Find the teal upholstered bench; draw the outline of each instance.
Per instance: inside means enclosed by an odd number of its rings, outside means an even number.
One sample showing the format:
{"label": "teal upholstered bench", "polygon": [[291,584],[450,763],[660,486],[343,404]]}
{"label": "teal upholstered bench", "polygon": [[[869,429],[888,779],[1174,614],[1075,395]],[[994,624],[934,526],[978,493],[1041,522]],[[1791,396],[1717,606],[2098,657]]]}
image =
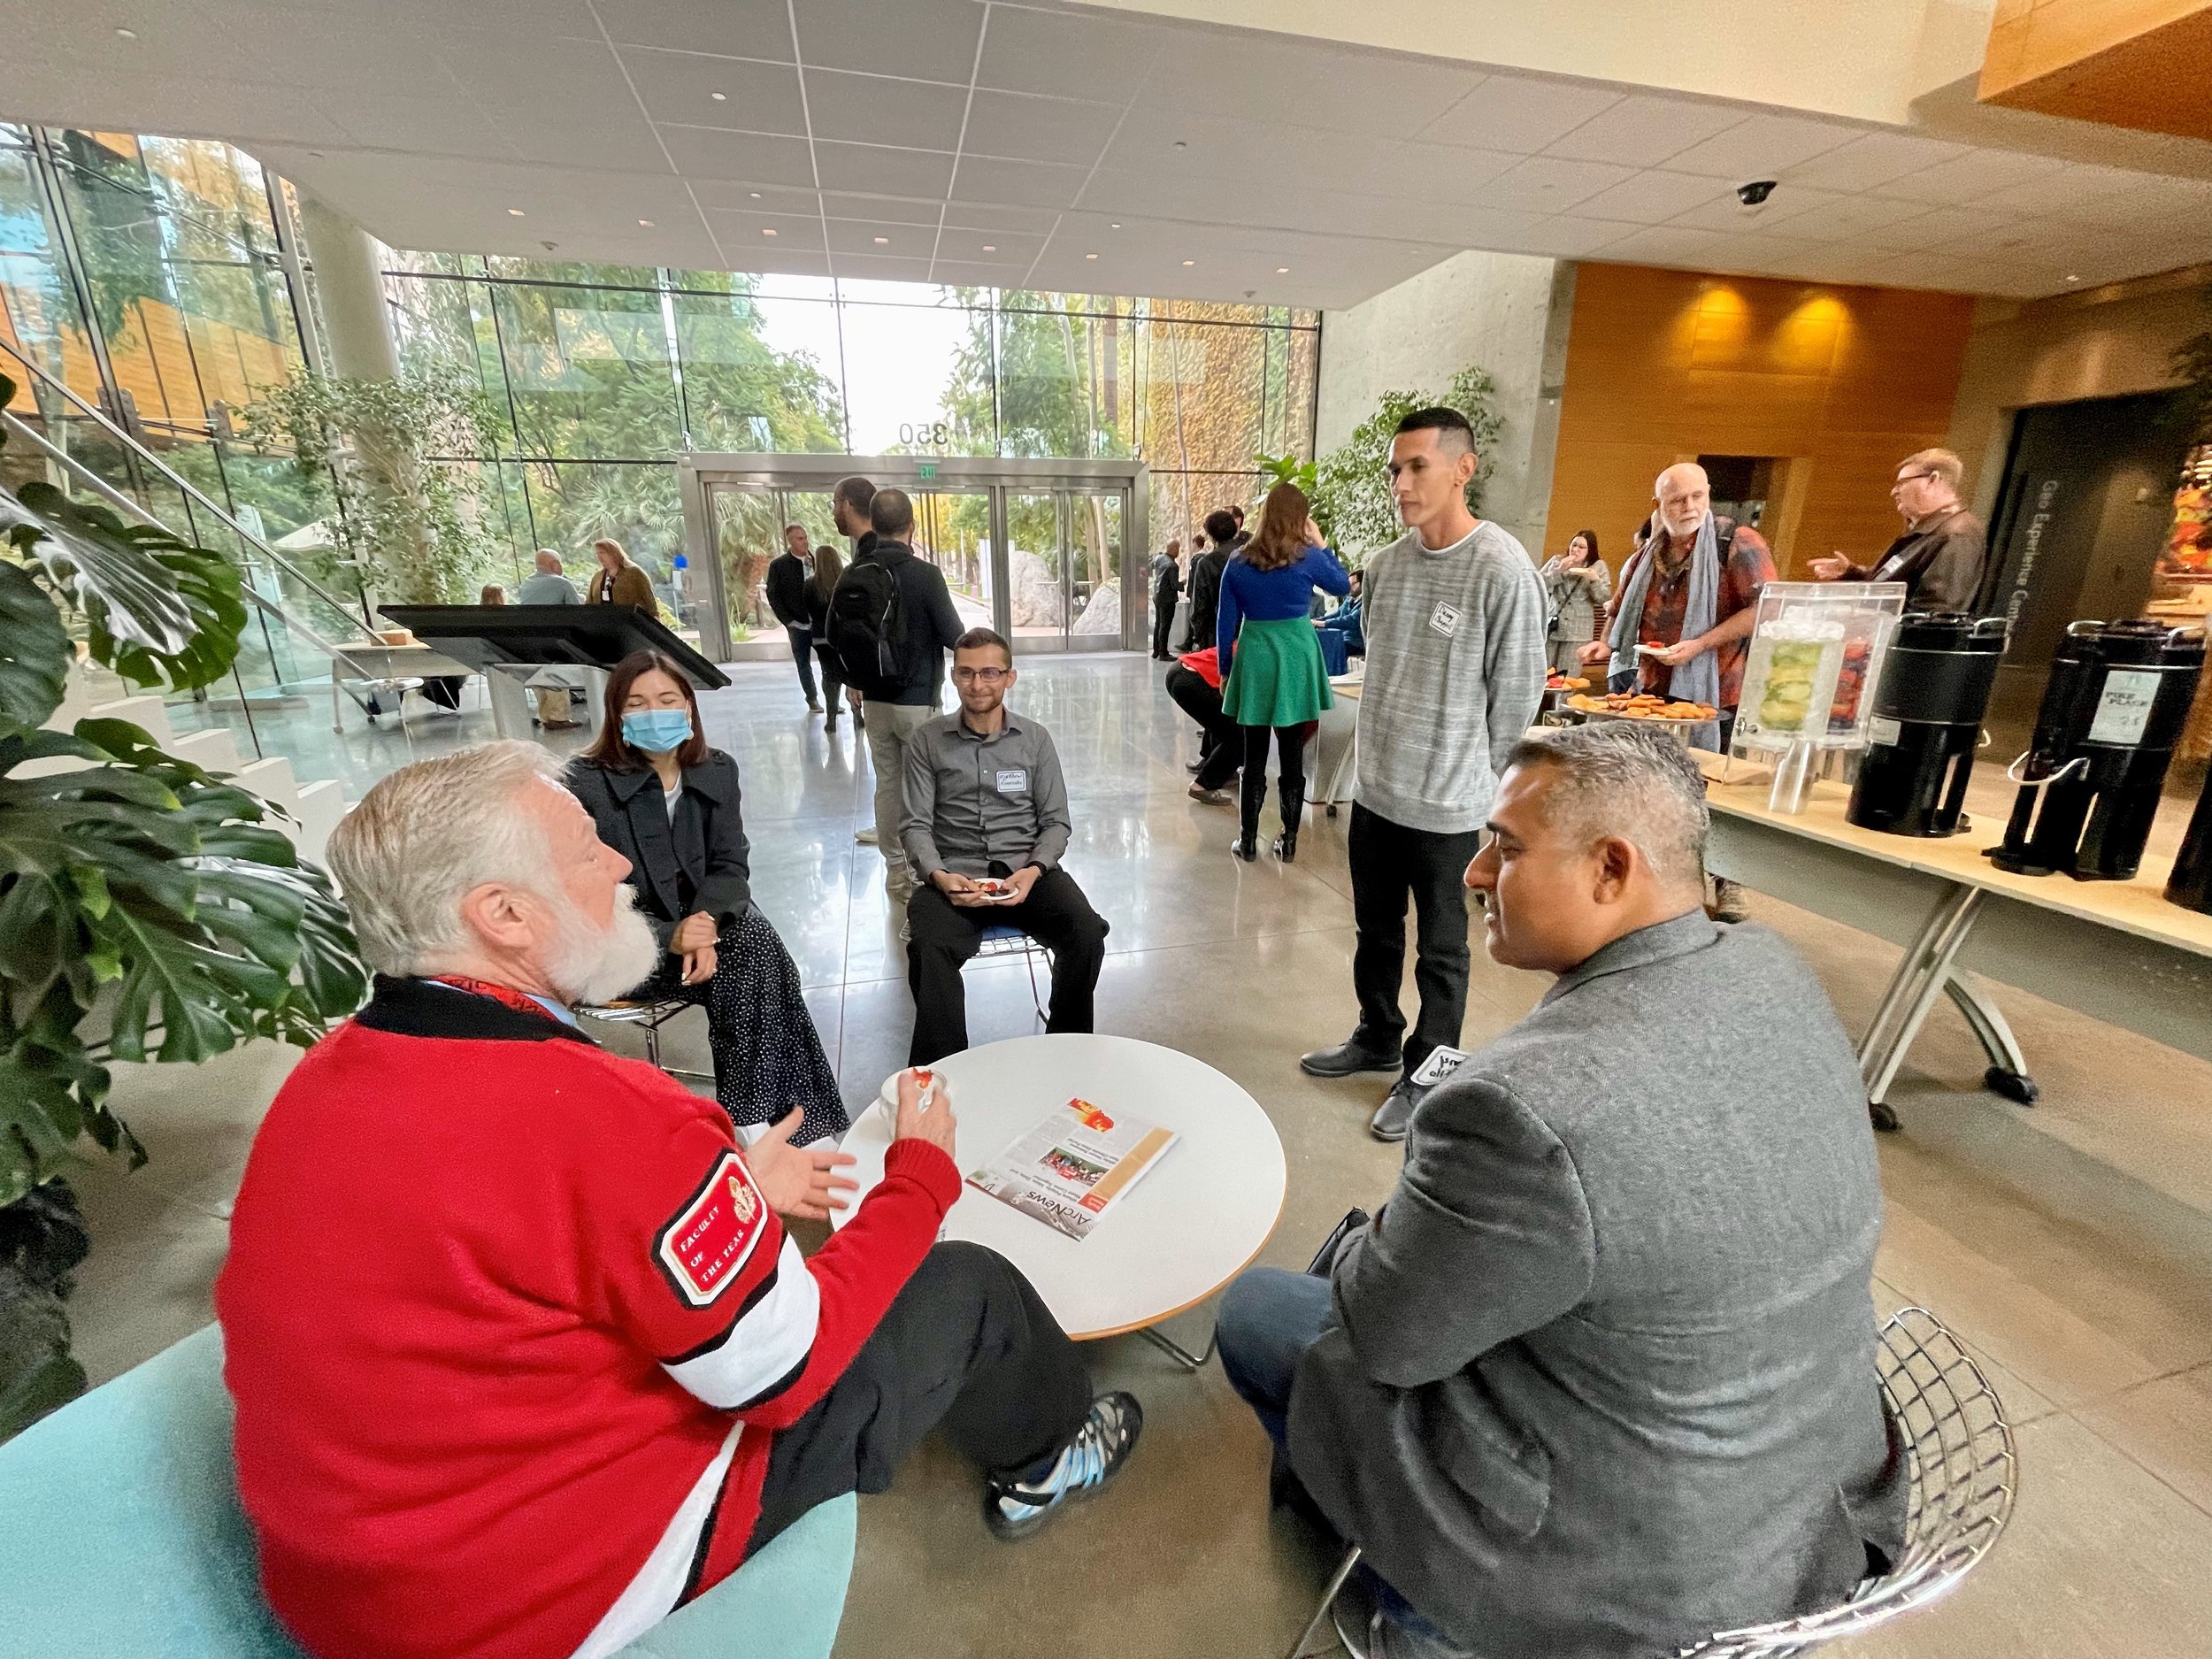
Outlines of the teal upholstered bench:
{"label": "teal upholstered bench", "polygon": [[[236,1499],[231,1450],[232,1409],[221,1381],[221,1333],[211,1325],[0,1447],[0,1659],[304,1659],[262,1601],[253,1540]],[[712,1595],[680,1612],[626,1652],[641,1659],[827,1659],[853,1563],[856,1506],[850,1496],[818,1508],[772,1543]]]}

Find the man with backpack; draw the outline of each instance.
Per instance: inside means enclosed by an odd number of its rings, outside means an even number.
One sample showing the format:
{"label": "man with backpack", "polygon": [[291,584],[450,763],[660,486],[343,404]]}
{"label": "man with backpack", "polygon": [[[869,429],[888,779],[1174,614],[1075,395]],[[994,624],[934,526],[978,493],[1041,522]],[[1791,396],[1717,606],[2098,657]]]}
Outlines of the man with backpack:
{"label": "man with backpack", "polygon": [[887,896],[902,904],[913,889],[912,873],[898,840],[906,744],[916,730],[938,712],[946,653],[964,632],[941,572],[916,555],[910,544],[913,519],[911,502],[903,490],[876,491],[868,511],[875,541],[841,577],[829,605],[829,642],[865,703],[864,728],[875,775],[874,808],[879,848],[887,861]]}

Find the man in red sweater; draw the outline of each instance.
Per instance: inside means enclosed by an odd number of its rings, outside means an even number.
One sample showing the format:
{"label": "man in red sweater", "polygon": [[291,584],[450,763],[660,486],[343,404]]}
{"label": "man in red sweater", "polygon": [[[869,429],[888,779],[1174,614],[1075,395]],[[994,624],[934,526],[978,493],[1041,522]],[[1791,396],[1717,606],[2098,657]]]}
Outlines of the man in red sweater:
{"label": "man in red sweater", "polygon": [[933,1240],[961,1186],[946,1087],[905,1077],[884,1179],[816,1256],[803,1258],[778,1217],[822,1217],[843,1202],[845,1154],[789,1145],[797,1112],[744,1148],[720,1109],[647,1065],[603,1054],[577,1030],[571,1007],[618,995],[643,977],[655,949],[612,852],[536,746],[516,741],[407,766],[376,785],[330,840],[330,857],[377,981],[372,1002],[301,1060],[255,1139],[217,1292],[236,1420],[238,1478],[273,1608],[317,1659],[594,1659],[615,1654],[732,1574],[749,1553],[821,1501],[887,1486],[899,1461],[935,1425],[986,1471],[985,1520],[1015,1537],[1117,1473],[1142,1427],[1137,1402],[1123,1393],[1092,1398],[1083,1360],[1020,1273],[992,1251]]}

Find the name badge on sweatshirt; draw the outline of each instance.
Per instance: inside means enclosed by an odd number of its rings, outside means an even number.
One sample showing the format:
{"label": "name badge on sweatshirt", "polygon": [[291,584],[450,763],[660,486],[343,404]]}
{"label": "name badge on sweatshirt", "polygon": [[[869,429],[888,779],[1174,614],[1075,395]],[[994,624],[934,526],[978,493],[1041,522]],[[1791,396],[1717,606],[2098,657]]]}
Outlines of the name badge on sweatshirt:
{"label": "name badge on sweatshirt", "polygon": [[997,792],[1002,795],[1020,795],[1027,792],[1029,786],[1027,770],[1022,768],[999,769],[995,774],[995,786]]}
{"label": "name badge on sweatshirt", "polygon": [[1459,608],[1447,602],[1439,601],[1428,623],[1431,629],[1448,638],[1455,636],[1463,614]]}

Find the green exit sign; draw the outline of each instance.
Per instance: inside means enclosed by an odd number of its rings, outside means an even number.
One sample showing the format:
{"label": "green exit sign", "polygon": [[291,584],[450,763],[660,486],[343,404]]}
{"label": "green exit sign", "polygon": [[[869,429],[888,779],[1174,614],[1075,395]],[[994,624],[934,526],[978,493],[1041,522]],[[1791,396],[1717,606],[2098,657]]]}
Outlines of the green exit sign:
{"label": "green exit sign", "polygon": [[918,469],[919,476],[924,480],[934,480],[938,474],[935,464],[925,462],[920,465]]}

